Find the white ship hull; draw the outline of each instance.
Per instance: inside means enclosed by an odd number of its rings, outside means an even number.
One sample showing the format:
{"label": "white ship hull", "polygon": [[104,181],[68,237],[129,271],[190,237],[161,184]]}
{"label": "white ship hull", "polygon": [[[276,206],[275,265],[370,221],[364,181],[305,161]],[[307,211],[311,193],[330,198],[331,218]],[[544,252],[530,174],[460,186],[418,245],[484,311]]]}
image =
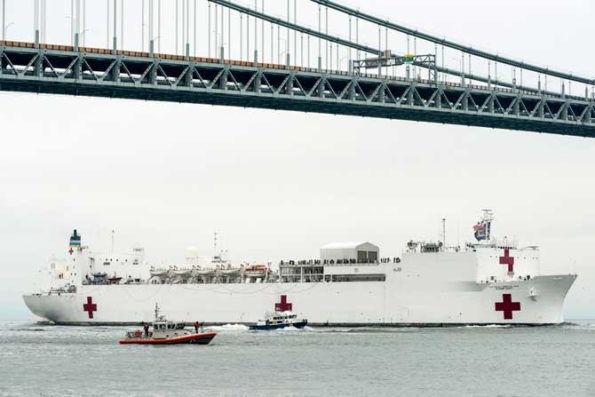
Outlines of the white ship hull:
{"label": "white ship hull", "polygon": [[[152,309],[156,302],[174,318],[185,322],[203,321],[209,323],[255,323],[266,311],[271,311],[284,295],[295,311],[307,318],[311,325],[430,325],[465,324],[523,324],[542,325],[563,323],[563,301],[576,276],[572,275],[552,276],[539,276],[530,280],[483,284],[470,281],[451,281],[438,288],[435,284],[422,281],[403,283],[402,278],[411,279],[404,274],[393,282],[309,283],[224,284],[122,285],[81,286],[77,293],[69,293],[46,295],[27,295],[23,298],[30,310],[39,317],[60,324],[84,325],[89,324],[119,324],[148,321],[152,318]],[[507,318],[505,309],[497,311],[497,304],[506,302],[505,295],[510,295],[512,304],[519,304],[519,311],[512,305]]]}

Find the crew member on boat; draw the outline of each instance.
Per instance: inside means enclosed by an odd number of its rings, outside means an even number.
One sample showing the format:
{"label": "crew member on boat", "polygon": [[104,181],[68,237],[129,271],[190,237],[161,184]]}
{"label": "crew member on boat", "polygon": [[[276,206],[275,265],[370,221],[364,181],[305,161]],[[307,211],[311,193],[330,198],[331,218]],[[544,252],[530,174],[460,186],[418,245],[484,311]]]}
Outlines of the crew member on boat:
{"label": "crew member on boat", "polygon": [[143,320],[142,326],[143,324],[144,332],[145,337],[148,337],[149,335],[149,324],[144,322]]}

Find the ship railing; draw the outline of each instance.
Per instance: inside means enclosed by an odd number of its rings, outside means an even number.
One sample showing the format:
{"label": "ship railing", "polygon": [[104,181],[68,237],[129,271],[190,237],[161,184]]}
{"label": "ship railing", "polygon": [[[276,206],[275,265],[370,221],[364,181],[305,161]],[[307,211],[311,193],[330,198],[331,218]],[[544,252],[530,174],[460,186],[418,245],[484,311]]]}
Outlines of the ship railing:
{"label": "ship railing", "polygon": [[299,260],[286,260],[280,261],[279,265],[282,266],[311,267],[332,266],[341,266],[350,265],[367,266],[365,265],[373,266],[381,264],[394,263],[400,263],[401,259],[397,257],[387,257],[376,260],[369,260],[359,261],[355,259],[347,259],[349,258],[335,260],[331,259]]}

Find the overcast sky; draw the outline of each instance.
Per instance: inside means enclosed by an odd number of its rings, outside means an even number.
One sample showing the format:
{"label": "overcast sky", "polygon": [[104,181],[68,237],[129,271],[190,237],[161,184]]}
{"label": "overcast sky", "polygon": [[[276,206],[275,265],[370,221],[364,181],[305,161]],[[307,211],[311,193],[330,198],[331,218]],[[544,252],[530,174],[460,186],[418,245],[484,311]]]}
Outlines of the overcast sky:
{"label": "overcast sky", "polygon": [[[194,105],[40,95],[0,92],[0,268],[4,285],[0,290],[0,319],[31,319],[20,294],[31,291],[35,274],[51,254],[64,254],[70,230],[78,227],[85,243],[98,248],[110,247],[110,230],[116,229],[116,248],[127,249],[134,244],[143,244],[152,263],[181,262],[187,246],[196,246],[202,255],[212,255],[212,234],[217,230],[234,260],[273,260],[296,257],[315,257],[322,244],[345,240],[368,240],[381,246],[382,255],[398,256],[409,239],[438,239],[441,218],[447,217],[447,239],[450,244],[472,240],[472,226],[484,207],[496,211],[495,235],[517,237],[523,245],[539,244],[542,248],[542,271],[554,273],[578,272],[579,277],[566,302],[566,315],[570,318],[594,316],[595,244],[595,140],[521,132],[336,116]],[[539,64],[590,76],[595,57],[589,46],[594,34],[595,3],[585,0],[503,0],[498,2],[470,0],[363,1],[351,0],[349,4],[395,21]],[[9,39],[28,40],[31,14],[21,0],[9,0]],[[48,41],[67,42],[70,23],[67,18],[69,2],[59,10],[52,10],[54,25],[48,23]],[[89,24],[96,23],[97,46],[105,42],[104,17],[88,16]]]}

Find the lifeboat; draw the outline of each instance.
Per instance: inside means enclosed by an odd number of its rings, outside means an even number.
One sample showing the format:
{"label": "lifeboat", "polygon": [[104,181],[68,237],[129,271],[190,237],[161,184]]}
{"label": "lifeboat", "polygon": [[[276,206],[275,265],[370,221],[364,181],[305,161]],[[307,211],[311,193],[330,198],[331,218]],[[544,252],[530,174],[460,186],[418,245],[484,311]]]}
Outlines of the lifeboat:
{"label": "lifeboat", "polygon": [[255,278],[264,278],[268,270],[268,267],[264,265],[250,265],[244,268],[244,273],[246,277]]}
{"label": "lifeboat", "polygon": [[160,277],[167,276],[167,275],[169,271],[168,269],[151,269],[150,274],[155,277]]}
{"label": "lifeboat", "polygon": [[185,329],[184,323],[178,323],[169,321],[162,315],[160,315],[157,303],[155,309],[155,319],[152,324],[152,333],[147,330],[144,334],[141,330],[130,331],[126,333],[126,337],[120,340],[119,344],[165,345],[180,344],[200,344],[204,345],[209,344],[216,335],[216,332],[204,332],[200,326],[196,325],[196,333]]}
{"label": "lifeboat", "polygon": [[122,279],[122,277],[114,276],[112,277],[107,279],[110,285],[111,284],[119,284]]}
{"label": "lifeboat", "polygon": [[238,268],[230,268],[228,269],[223,269],[222,268],[221,273],[226,276],[239,275],[240,271],[240,269]]}
{"label": "lifeboat", "polygon": [[179,270],[174,270],[174,274],[177,276],[184,277],[188,277],[191,275],[192,271],[192,269],[177,269]]}

